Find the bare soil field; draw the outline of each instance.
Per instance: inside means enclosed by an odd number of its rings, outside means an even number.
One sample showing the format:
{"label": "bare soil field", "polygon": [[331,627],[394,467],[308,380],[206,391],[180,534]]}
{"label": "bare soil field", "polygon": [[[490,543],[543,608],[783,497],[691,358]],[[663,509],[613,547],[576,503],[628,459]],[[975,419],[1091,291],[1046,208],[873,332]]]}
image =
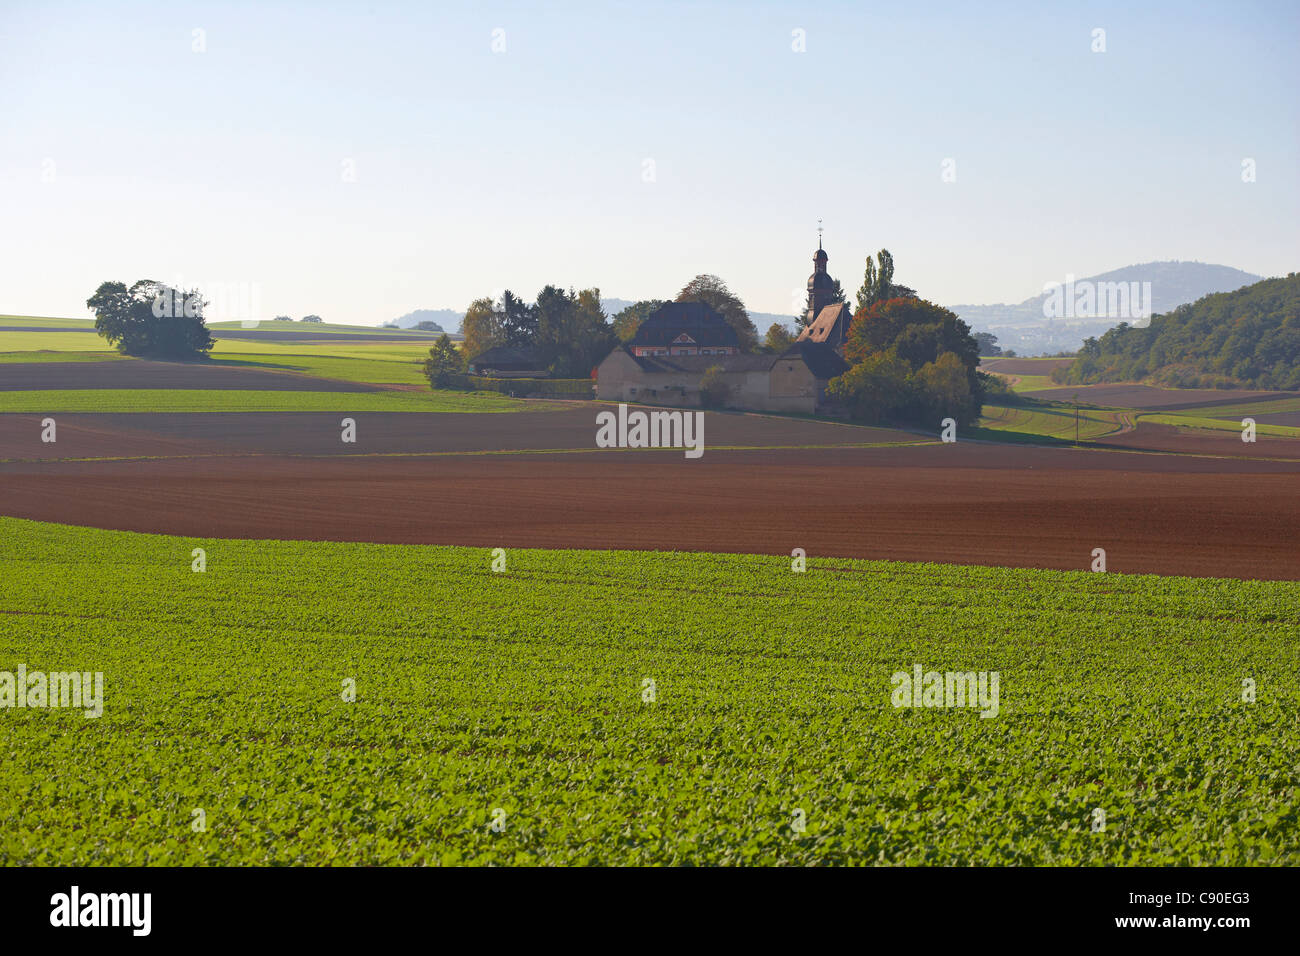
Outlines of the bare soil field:
{"label": "bare soil field", "polygon": [[1296,427],[1300,427],[1300,411],[1294,411],[1290,412],[1282,412],[1256,415],[1254,417],[1258,424],[1269,424]]}
{"label": "bare soil field", "polygon": [[[0,460],[181,455],[390,455],[432,453],[595,449],[596,413],[612,407],[598,403],[576,402],[560,411],[519,412],[499,415],[408,412],[371,412],[349,415],[357,422],[357,442],[343,444],[340,425],[345,412],[58,414],[58,442],[49,445],[40,441],[42,415],[0,414]],[[823,446],[928,441],[928,437],[899,431],[808,420],[706,412],[704,433],[705,447]]]}
{"label": "bare soil field", "polygon": [[135,359],[122,361],[25,363],[0,363],[0,391],[52,389],[182,389],[353,392],[372,392],[380,390],[378,386],[242,367],[200,362],[169,362]]}
{"label": "bare soil field", "polygon": [[1217,432],[1204,429],[1179,427],[1173,425],[1139,422],[1135,430],[1097,439],[1092,444],[1125,449],[1170,452],[1181,454],[1223,456],[1253,460],[1273,458],[1282,458],[1300,461],[1300,440],[1258,434],[1255,443],[1244,443],[1237,432]]}
{"label": "bare soil field", "polygon": [[1080,402],[1094,405],[1150,411],[1193,408],[1258,400],[1263,407],[1268,401],[1300,397],[1298,392],[1200,389],[1163,389],[1152,386],[1131,384],[1071,386],[1033,391],[1031,398],[1036,400],[1070,402],[1077,393]]}
{"label": "bare soil field", "polygon": [[[1300,464],[957,442],[893,447],[707,451],[700,460],[686,460],[677,450],[413,457],[225,457],[119,461],[0,462],[3,513],[24,518],[209,539],[225,537],[432,543],[472,546],[725,551],[782,554],[804,547],[812,561],[835,556],[1086,570],[1094,548],[1105,548],[1110,571],[1300,580]],[[220,561],[220,548],[209,547],[209,561]]]}
{"label": "bare soil field", "polygon": [[1064,367],[1072,364],[1073,360],[1068,358],[1048,359],[992,358],[983,360],[980,364],[980,370],[987,372],[1011,375],[1049,375],[1056,367]]}

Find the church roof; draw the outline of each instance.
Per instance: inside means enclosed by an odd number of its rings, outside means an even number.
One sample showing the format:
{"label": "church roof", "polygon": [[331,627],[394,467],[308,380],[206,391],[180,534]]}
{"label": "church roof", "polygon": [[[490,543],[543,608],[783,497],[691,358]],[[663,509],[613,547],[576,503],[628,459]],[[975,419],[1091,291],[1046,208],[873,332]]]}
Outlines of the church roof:
{"label": "church roof", "polygon": [[834,330],[836,323],[842,316],[844,321],[843,336],[847,337],[848,326],[851,321],[851,314],[847,303],[834,303],[824,307],[813,322],[803,330],[796,341],[810,340],[814,342],[826,342]]}
{"label": "church roof", "polygon": [[709,347],[724,346],[739,347],[739,340],[735,331],[718,312],[704,302],[671,302],[663,305],[648,317],[639,327],[631,343],[635,346],[668,346],[685,332],[696,345]]}

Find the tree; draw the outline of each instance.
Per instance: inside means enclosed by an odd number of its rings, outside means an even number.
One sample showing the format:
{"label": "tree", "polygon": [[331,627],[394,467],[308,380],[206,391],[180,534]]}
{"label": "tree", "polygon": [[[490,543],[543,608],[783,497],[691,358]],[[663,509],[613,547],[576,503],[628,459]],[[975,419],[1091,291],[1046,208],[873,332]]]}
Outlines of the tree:
{"label": "tree", "polygon": [[423,320],[416,323],[414,327],[417,330],[443,333],[441,325],[431,320]]}
{"label": "tree", "polygon": [[462,369],[461,356],[447,334],[443,333],[429,351],[429,356],[424,363],[424,370],[432,388],[451,388]]}
{"label": "tree", "polygon": [[507,289],[503,294],[499,322],[504,344],[519,348],[531,346],[538,327],[538,317],[534,308]]}
{"label": "tree", "polygon": [[981,356],[995,357],[1002,354],[1002,350],[997,344],[997,336],[988,332],[974,332],[972,337],[976,340],[977,347]]}
{"label": "tree", "polygon": [[936,431],[943,417],[953,417],[959,424],[971,423],[979,417],[973,408],[972,388],[965,365],[957,355],[951,352],[943,352],[935,361],[924,365],[915,373],[915,383],[918,387],[918,393],[926,407],[926,416]]}
{"label": "tree", "polygon": [[279,322],[290,322],[292,321],[291,317],[284,315],[279,315],[274,317],[272,321]]}
{"label": "tree", "polygon": [[495,311],[491,298],[481,298],[475,300],[469,305],[461,328],[464,338],[462,345],[462,350],[467,359],[471,359],[498,345],[504,344],[505,337],[501,325],[501,315]]}
{"label": "tree", "polygon": [[599,288],[591,288],[577,292],[568,354],[553,364],[553,374],[562,377],[578,378],[591,376],[599,362],[615,347],[617,341],[600,300]]}
{"label": "tree", "polygon": [[863,286],[856,293],[857,307],[861,309],[890,298],[914,298],[918,296],[914,289],[897,284],[893,281],[894,271],[894,262],[892,256],[887,249],[882,249],[877,253],[878,266],[869,255],[866,261]]}
{"label": "tree", "polygon": [[323,323],[323,320],[320,316],[313,314],[302,317],[301,321],[308,323]]}
{"label": "tree", "polygon": [[896,417],[902,417],[913,402],[912,387],[909,381],[911,369],[892,349],[872,354],[843,374],[827,383],[827,395],[849,406],[852,416],[857,420],[875,424],[882,423]]}
{"label": "tree", "polygon": [[948,309],[917,298],[898,297],[880,301],[858,310],[853,319],[843,354],[854,367],[828,385],[828,393],[848,404],[855,417],[878,422],[890,419],[936,427],[935,415],[956,418],[960,424],[969,424],[979,417],[984,396],[984,385],[978,374],[979,350],[967,325]]}
{"label": "tree", "polygon": [[627,343],[633,340],[641,324],[654,312],[667,302],[664,300],[641,300],[623,309],[612,320],[612,331],[620,343]]}
{"label": "tree", "polygon": [[532,311],[536,321],[536,330],[530,344],[553,377],[587,378],[595,366],[615,345],[615,338],[601,304],[599,290],[594,288],[575,292],[548,285],[538,295]]}
{"label": "tree", "polygon": [[767,331],[764,342],[764,346],[767,351],[782,355],[794,342],[794,338],[783,324],[773,323]]}
{"label": "tree", "polygon": [[723,379],[724,369],[719,365],[714,365],[705,370],[700,385],[701,404],[705,407],[715,408],[724,406],[730,393],[730,385]]}
{"label": "tree", "polygon": [[723,280],[714,275],[700,274],[693,279],[678,293],[675,302],[704,302],[720,314],[737,333],[741,352],[753,352],[758,346],[758,333],[742,301],[730,291]]}
{"label": "tree", "polygon": [[104,282],[86,302],[96,316],[95,329],[123,354],[177,358],[206,357],[214,344],[203,317],[203,309],[207,304],[197,290],[181,291],[152,280],[139,280],[129,289],[121,282]]}

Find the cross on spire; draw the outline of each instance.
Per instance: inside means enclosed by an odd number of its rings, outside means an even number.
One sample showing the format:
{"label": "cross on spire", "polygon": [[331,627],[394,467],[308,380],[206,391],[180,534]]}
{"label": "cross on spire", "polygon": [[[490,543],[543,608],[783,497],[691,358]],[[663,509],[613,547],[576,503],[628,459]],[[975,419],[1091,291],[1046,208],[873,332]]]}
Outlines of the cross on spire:
{"label": "cross on spire", "polygon": [[818,224],[819,244],[819,251],[822,247],[822,235],[823,229],[822,224],[822,220],[820,217],[818,220],[819,226]]}

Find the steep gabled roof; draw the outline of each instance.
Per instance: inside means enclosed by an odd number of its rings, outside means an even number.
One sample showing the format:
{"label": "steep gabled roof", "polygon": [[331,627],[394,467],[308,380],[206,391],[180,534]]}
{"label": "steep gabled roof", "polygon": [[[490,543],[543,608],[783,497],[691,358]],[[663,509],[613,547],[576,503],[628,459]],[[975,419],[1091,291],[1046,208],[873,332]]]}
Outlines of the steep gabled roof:
{"label": "steep gabled roof", "polygon": [[847,303],[834,303],[823,308],[814,321],[801,332],[796,341],[810,340],[814,342],[826,342],[833,331],[837,321],[843,316],[844,326],[844,335],[847,336],[848,326],[851,321],[852,315]]}
{"label": "steep gabled roof", "polygon": [[667,346],[685,332],[697,345],[707,347],[728,346],[739,347],[739,340],[735,331],[720,314],[705,303],[699,302],[670,302],[660,307],[642,323],[631,343],[634,346]]}

